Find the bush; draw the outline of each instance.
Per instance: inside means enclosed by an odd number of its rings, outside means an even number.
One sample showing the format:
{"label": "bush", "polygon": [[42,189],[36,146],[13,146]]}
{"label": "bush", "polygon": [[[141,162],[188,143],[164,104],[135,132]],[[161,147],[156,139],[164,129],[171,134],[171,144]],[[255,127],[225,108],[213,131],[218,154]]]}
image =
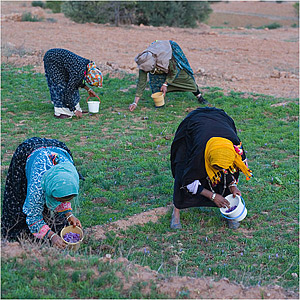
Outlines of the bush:
{"label": "bush", "polygon": [[62,11],[65,15],[67,17],[78,23],[92,22],[97,23],[108,23],[117,25],[122,24],[140,24],[158,26],[189,27],[197,27],[197,22],[201,22],[207,19],[212,10],[207,2],[171,1],[164,2],[158,1],[139,1],[135,2],[131,1],[68,1],[63,3],[62,7]]}
{"label": "bush", "polygon": [[89,22],[100,23],[104,24],[107,23],[115,24],[117,26],[120,24],[129,24],[133,23],[133,16],[135,8],[134,6],[134,2],[108,1],[67,1],[62,6],[62,12],[69,18],[76,22],[81,23]]}
{"label": "bush", "polygon": [[46,1],[46,8],[51,9],[53,13],[60,13],[61,11],[61,7],[64,1]]}
{"label": "bush", "polygon": [[137,24],[140,24],[158,26],[183,27],[196,27],[198,22],[202,22],[206,20],[209,16],[212,11],[210,7],[209,3],[205,2],[187,1],[174,1],[160,2],[162,1],[154,2],[142,1],[137,3]]}
{"label": "bush", "polygon": [[38,7],[45,8],[45,3],[41,1],[34,1],[30,4],[34,7]]}
{"label": "bush", "polygon": [[31,12],[26,12],[22,14],[21,21],[28,22],[38,22],[43,20],[43,18],[40,18],[36,16],[31,14]]}
{"label": "bush", "polygon": [[295,10],[296,16],[299,16],[299,2],[298,2],[293,5],[293,6]]}
{"label": "bush", "polygon": [[274,22],[275,23],[271,23],[271,24],[258,27],[256,28],[259,29],[263,29],[267,28],[271,30],[274,29],[280,28],[282,26],[278,23]]}

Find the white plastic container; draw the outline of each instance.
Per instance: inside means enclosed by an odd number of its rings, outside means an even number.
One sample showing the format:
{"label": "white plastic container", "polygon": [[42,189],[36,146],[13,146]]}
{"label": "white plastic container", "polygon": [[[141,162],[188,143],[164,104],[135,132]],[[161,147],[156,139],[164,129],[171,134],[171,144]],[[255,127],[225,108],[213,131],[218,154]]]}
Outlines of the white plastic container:
{"label": "white plastic container", "polygon": [[90,101],[86,102],[88,103],[88,109],[90,113],[98,113],[99,111],[100,102],[96,101]]}
{"label": "white plastic container", "polygon": [[233,194],[231,194],[225,197],[230,203],[230,207],[237,206],[234,210],[230,212],[225,212],[229,209],[227,207],[225,208],[220,208],[220,211],[222,215],[226,218],[230,220],[241,221],[246,217],[247,213],[247,211],[244,200],[239,196],[238,195],[234,197],[233,198]]}
{"label": "white plastic container", "polygon": [[88,100],[92,97],[90,95],[87,99],[88,109],[90,113],[98,113],[99,111],[100,104],[101,102],[99,97],[97,95],[96,97],[100,100],[98,101],[90,101]]}

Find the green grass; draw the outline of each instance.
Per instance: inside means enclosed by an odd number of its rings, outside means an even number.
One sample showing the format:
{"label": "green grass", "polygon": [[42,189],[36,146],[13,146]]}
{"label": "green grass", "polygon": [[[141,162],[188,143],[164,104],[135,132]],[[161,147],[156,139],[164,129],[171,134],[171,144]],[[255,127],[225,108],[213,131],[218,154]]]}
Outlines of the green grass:
{"label": "green grass", "polygon": [[[298,261],[298,214],[299,210],[298,159],[299,108],[297,99],[276,98],[264,95],[238,93],[232,92],[226,96],[219,87],[206,87],[205,97],[212,105],[225,110],[235,121],[238,132],[245,148],[254,177],[248,182],[241,175],[240,184],[248,211],[248,217],[242,221],[240,230],[229,231],[217,208],[194,208],[181,212],[183,229],[177,232],[169,229],[171,210],[156,223],[148,223],[143,226],[133,226],[118,232],[107,232],[107,239],[103,241],[85,240],[78,254],[83,262],[74,263],[68,258],[58,256],[57,260],[48,258],[43,262],[30,258],[2,260],[2,298],[145,298],[141,282],[125,293],[115,273],[117,268],[104,269],[97,278],[93,273],[97,259],[105,254],[107,250],[99,250],[99,246],[104,244],[113,249],[112,258],[125,257],[134,263],[149,267],[166,276],[191,276],[195,277],[212,276],[216,280],[225,277],[248,286],[275,284],[297,292],[299,283],[292,273],[299,274]],[[177,127],[189,111],[199,106],[191,93],[175,93],[167,95],[165,108],[155,109],[148,90],[133,113],[127,111],[134,98],[135,88],[125,92],[120,91],[136,83],[136,77],[128,75],[121,79],[105,77],[104,86],[100,91],[101,103],[99,115],[84,115],[83,119],[58,120],[53,117],[53,107],[44,75],[32,71],[31,67],[17,68],[2,64],[2,163],[1,192],[2,196],[7,171],[13,152],[20,143],[33,136],[55,138],[65,142],[72,152],[78,169],[86,179],[80,186],[80,206],[76,213],[85,228],[95,225],[105,225],[154,208],[166,206],[172,203],[173,180],[171,174],[169,157],[171,144]],[[86,92],[81,91],[81,107],[87,110]],[[156,294],[154,287],[150,298],[160,298],[165,296]],[[73,274],[67,274],[65,270],[71,265]]]}

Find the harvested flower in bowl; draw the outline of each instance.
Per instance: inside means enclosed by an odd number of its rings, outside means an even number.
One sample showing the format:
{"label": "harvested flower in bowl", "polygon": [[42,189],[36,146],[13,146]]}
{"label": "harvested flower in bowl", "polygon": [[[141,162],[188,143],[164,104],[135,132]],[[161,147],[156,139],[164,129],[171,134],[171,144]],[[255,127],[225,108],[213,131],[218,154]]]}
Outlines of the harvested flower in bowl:
{"label": "harvested flower in bowl", "polygon": [[67,232],[69,233],[66,233],[63,237],[64,240],[69,243],[76,243],[80,241],[80,234],[71,232]]}
{"label": "harvested flower in bowl", "polygon": [[237,205],[235,205],[229,208],[229,209],[225,211],[227,213],[231,212],[237,208]]}

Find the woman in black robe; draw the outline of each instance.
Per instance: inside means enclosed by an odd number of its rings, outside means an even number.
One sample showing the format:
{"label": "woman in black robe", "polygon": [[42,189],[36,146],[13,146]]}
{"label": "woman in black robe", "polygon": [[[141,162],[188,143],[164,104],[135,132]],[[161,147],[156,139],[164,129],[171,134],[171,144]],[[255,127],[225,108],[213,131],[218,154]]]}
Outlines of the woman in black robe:
{"label": "woman in black robe", "polygon": [[[239,139],[233,119],[226,114],[223,110],[215,108],[206,107],[194,110],[182,121],[177,130],[171,148],[171,166],[172,174],[175,180],[173,199],[174,207],[171,224],[171,228],[176,229],[181,228],[180,217],[180,209],[192,207],[230,207],[229,202],[224,198],[230,194],[241,196],[241,192],[237,187],[239,171],[242,171],[249,179],[252,175],[247,166],[247,160]],[[229,228],[238,228],[239,222],[231,220],[228,222]]]}

